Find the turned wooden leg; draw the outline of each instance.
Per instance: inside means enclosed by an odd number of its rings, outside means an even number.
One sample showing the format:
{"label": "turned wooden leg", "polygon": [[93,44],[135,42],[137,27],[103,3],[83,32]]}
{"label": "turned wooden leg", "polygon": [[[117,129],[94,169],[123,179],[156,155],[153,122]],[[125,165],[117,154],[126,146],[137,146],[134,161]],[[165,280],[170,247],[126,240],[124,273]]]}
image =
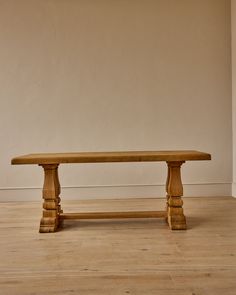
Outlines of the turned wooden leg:
{"label": "turned wooden leg", "polygon": [[[58,201],[58,213],[60,216],[60,213],[63,213],[63,209],[62,211],[60,203],[61,202],[61,198],[59,196],[61,192],[61,189],[59,180],[58,171],[58,167],[56,170],[55,180],[56,182],[56,186],[58,189],[57,199]],[[58,223],[58,227],[61,227],[59,228],[63,227],[63,220],[59,218]]]}
{"label": "turned wooden leg", "polygon": [[181,161],[177,162],[167,162],[168,168],[168,181],[167,194],[168,202],[167,215],[168,223],[171,229],[174,230],[179,230],[186,229],[186,219],[184,215],[182,205],[183,207],[183,201],[181,197],[183,194],[183,188],[181,178],[181,166],[184,162],[185,161]]}
{"label": "turned wooden leg", "polygon": [[168,210],[169,206],[168,203],[170,195],[169,197],[168,192],[168,190],[170,178],[170,169],[167,165],[168,170],[167,168],[168,173],[167,171],[166,187],[166,210],[167,214],[166,221],[168,224]]}
{"label": "turned wooden leg", "polygon": [[43,205],[43,209],[39,232],[43,233],[54,232],[56,231],[59,225],[59,215],[62,211],[60,205],[60,197],[59,199],[60,191],[60,185],[58,175],[58,164],[47,164],[43,165],[39,165],[43,167],[44,171],[44,175],[43,198],[44,200]]}

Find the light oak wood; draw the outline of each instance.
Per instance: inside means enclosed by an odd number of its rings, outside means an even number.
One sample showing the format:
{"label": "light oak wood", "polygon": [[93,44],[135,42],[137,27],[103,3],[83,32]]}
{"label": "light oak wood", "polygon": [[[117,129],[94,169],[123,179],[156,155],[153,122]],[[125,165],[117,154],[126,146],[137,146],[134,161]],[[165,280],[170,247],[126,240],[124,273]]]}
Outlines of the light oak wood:
{"label": "light oak wood", "polygon": [[207,153],[196,151],[185,151],[140,151],[118,152],[92,152],[70,153],[54,153],[32,154],[27,155],[18,157],[12,159],[12,164],[49,164],[72,163],[87,163],[110,162],[129,162],[152,161],[171,161],[204,160],[211,160],[211,155]]}
{"label": "light oak wood", "polygon": [[[236,287],[236,199],[229,197],[185,198],[185,209],[188,213],[188,231],[168,231],[162,219],[88,220],[65,220],[64,230],[48,235],[38,235],[37,230],[37,222],[41,215],[40,202],[0,202],[0,294],[7,295],[68,295],[72,294],[87,295],[133,295],[225,295],[235,295]],[[65,212],[78,212],[99,211],[151,210],[162,206],[164,199],[147,199],[96,200],[62,201]]]}
{"label": "light oak wood", "polygon": [[56,231],[59,225],[59,214],[63,212],[62,211],[60,205],[60,200],[59,196],[60,192],[60,185],[58,175],[58,164],[54,164],[50,165],[48,164],[46,165],[40,165],[43,167],[44,171],[44,176],[43,197],[44,201],[43,206],[44,211],[43,209],[42,217],[40,223],[40,227],[39,232],[44,233],[52,232]]}
{"label": "light oak wood", "polygon": [[[186,219],[182,209],[183,203],[181,197],[183,194],[183,187],[181,177],[181,165],[186,161],[195,160],[211,160],[211,155],[203,152],[195,151],[185,151],[140,151],[118,152],[97,152],[67,153],[33,154],[17,157],[12,159],[12,164],[37,164],[43,167],[44,171],[43,204],[43,212],[39,232],[44,233],[55,232],[62,223],[63,219],[80,218],[122,218],[145,217],[164,217],[172,230],[181,230],[186,229]],[[166,161],[168,168],[168,173],[166,183],[166,194],[167,201],[165,213],[154,213],[153,211],[149,213],[144,212],[104,213],[95,214],[91,212],[83,215],[74,213],[73,215],[63,214],[60,203],[60,184],[58,174],[58,170],[59,164],[66,163],[88,163],[111,162],[142,162],[144,161]]]}
{"label": "light oak wood", "polygon": [[62,219],[109,219],[130,218],[162,218],[167,216],[167,212],[165,211],[131,211],[129,212],[96,212],[76,213],[64,213],[60,214],[59,218]]}
{"label": "light oak wood", "polygon": [[183,213],[183,207],[182,209],[183,203],[181,197],[183,194],[183,187],[181,177],[181,166],[184,162],[185,161],[182,161],[178,162],[167,162],[168,168],[167,193],[168,197],[167,220],[169,225],[172,230],[181,230],[186,229],[187,225],[186,224],[186,219]]}

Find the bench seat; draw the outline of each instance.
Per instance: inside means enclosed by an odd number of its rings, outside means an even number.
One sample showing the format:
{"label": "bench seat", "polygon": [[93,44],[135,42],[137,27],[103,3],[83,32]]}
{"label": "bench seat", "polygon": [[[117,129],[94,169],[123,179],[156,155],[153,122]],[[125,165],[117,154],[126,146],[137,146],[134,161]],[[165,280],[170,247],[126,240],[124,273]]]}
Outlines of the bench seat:
{"label": "bench seat", "polygon": [[211,159],[211,155],[207,153],[197,151],[189,150],[184,150],[182,151],[138,151],[116,152],[91,152],[69,153],[53,153],[31,154],[18,157],[12,159],[12,164],[50,164],[73,163],[87,163],[110,162],[126,162],[159,161],[178,161],[209,160]]}

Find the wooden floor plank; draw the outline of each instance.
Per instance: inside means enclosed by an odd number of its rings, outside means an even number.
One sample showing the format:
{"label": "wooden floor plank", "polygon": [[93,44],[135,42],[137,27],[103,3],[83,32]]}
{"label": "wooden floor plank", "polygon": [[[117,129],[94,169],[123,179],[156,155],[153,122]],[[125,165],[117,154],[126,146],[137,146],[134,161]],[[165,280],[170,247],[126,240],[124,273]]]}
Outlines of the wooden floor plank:
{"label": "wooden floor plank", "polygon": [[[49,234],[39,234],[38,229],[41,212],[41,204],[37,202],[22,202],[0,203],[0,293],[5,295],[72,294],[92,295],[121,294],[199,295],[236,294],[236,199],[229,197],[219,197],[215,198],[185,198],[184,207],[188,223],[188,231],[170,231],[163,219],[75,220],[65,220],[63,231]],[[126,200],[100,200],[72,201],[62,202],[64,212],[108,211],[145,210],[154,210],[164,206],[164,199],[128,199]]]}

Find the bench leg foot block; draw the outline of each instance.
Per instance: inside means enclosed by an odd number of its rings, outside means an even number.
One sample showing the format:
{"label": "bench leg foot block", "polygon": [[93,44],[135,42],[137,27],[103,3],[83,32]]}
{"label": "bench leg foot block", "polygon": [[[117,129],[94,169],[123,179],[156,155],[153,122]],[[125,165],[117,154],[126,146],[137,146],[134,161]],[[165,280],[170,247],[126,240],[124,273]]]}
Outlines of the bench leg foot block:
{"label": "bench leg foot block", "polygon": [[41,217],[39,232],[42,233],[56,232],[58,227],[58,218],[54,217],[43,217],[42,219]]}
{"label": "bench leg foot block", "polygon": [[177,215],[175,216],[168,216],[168,223],[171,230],[185,230],[187,229],[186,220],[185,216],[183,215]]}
{"label": "bench leg foot block", "polygon": [[39,233],[47,233],[56,232],[57,230],[58,229],[54,226],[40,226]]}

